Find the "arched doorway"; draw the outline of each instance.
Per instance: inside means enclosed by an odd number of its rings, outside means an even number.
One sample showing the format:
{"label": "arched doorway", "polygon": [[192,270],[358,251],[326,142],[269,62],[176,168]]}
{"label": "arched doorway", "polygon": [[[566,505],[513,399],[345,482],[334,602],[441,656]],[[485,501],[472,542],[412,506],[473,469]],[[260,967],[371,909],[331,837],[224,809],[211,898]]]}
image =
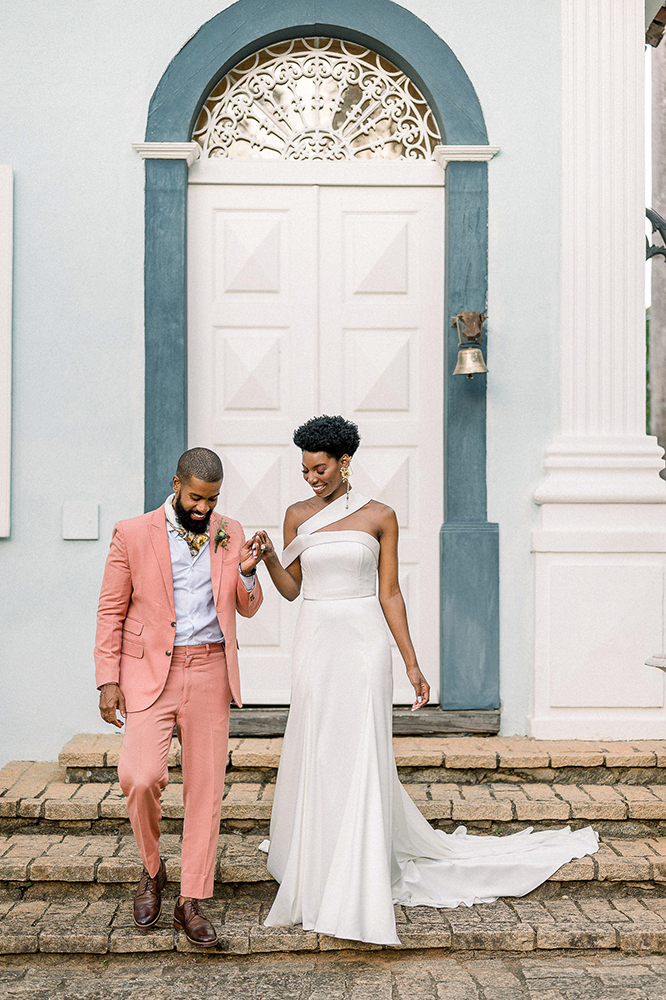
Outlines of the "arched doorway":
{"label": "arched doorway", "polygon": [[[459,311],[486,308],[487,212],[487,138],[478,99],[466,74],[443,40],[411,13],[388,0],[366,0],[361,13],[334,0],[321,0],[310,18],[297,0],[266,6],[251,0],[241,0],[205,24],[173,60],[152,97],[145,139],[154,149],[146,163],[146,502],[148,509],[159,503],[176,454],[187,442],[187,166],[176,146],[189,143],[202,108],[217,83],[246,56],[279,42],[299,38],[325,37],[354,43],[386,58],[416,86],[434,115],[449,161],[446,172],[445,243],[456,251],[445,256],[442,345],[444,354],[443,409],[430,418],[444,428],[444,521],[440,533],[440,621],[441,705],[449,709],[495,709],[499,706],[498,583],[498,528],[486,521],[485,436],[485,376],[469,381],[451,377],[456,355],[456,340],[449,332],[448,317]],[[397,164],[381,164],[392,170]]]}
{"label": "arched doorway", "polygon": [[[265,527],[279,546],[284,509],[305,495],[298,457],[290,441],[293,428],[318,412],[342,413],[359,423],[363,445],[353,464],[355,488],[395,508],[399,519],[402,586],[416,648],[436,701],[439,697],[439,561],[436,545],[421,545],[421,538],[437,539],[443,515],[443,450],[441,422],[431,418],[443,410],[444,173],[433,157],[441,138],[427,102],[405,74],[366,46],[317,36],[278,42],[247,57],[215,86],[203,106],[193,133],[203,152],[189,173],[188,222],[188,441],[217,449],[226,466],[220,506],[242,518],[247,531]],[[249,704],[285,704],[289,701],[291,644],[298,604],[284,603],[268,583],[261,618],[238,626],[244,653],[244,700]],[[411,703],[412,691],[395,646],[394,697],[397,704]]]}

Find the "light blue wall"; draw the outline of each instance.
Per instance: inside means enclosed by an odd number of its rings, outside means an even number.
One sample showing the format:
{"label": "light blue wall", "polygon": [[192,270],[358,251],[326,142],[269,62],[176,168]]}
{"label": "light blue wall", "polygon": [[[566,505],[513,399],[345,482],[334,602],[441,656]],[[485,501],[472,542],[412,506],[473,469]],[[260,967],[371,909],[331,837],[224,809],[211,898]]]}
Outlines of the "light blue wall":
{"label": "light blue wall", "polygon": [[[0,117],[0,162],[12,164],[16,172],[14,374],[13,530],[11,540],[0,540],[0,763],[11,758],[53,759],[63,742],[76,731],[103,731],[92,674],[92,648],[97,594],[112,524],[143,509],[143,165],[129,144],[143,138],[149,99],[168,62],[191,35],[226,4],[196,0],[88,2],[33,0],[26,6],[3,4],[0,61],[3,113]],[[530,706],[532,661],[532,571],[528,537],[538,514],[530,499],[544,450],[558,423],[559,153],[559,4],[551,0],[412,0],[404,4],[446,40],[469,73],[482,105],[491,142],[503,150],[490,166],[488,449],[488,518],[500,523],[503,731],[523,733]],[[101,541],[73,542],[60,539],[60,510],[62,502],[80,497],[101,503]]]}

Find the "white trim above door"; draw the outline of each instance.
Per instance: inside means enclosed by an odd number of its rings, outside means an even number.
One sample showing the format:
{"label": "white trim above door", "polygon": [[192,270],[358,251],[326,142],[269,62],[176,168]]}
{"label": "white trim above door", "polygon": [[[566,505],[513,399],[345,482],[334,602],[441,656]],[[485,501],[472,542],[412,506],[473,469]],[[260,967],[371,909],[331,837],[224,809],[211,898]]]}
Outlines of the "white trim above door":
{"label": "white trim above door", "polygon": [[437,162],[421,160],[371,160],[359,162],[301,161],[234,160],[222,158],[198,159],[189,169],[188,184],[280,185],[359,186],[421,187],[444,187],[445,171]]}

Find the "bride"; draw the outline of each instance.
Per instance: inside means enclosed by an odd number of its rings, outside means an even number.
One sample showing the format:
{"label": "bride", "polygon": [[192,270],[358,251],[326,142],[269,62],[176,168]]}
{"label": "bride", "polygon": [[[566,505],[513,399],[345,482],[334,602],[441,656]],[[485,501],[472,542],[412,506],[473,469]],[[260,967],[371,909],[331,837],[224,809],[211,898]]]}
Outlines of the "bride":
{"label": "bride", "polygon": [[398,525],[394,510],[349,488],[350,462],[360,442],[357,426],[339,416],[312,418],[295,431],[293,440],[302,453],[302,474],[314,495],[287,508],[284,523],[284,549],[281,563],[265,530],[254,535],[270,576],[280,594],[291,602],[303,591],[293,648],[291,705],[277,779],[269,839],[260,846],[268,851],[267,868],[280,885],[265,925],[302,924],[303,928],[332,936],[387,945],[398,945],[393,905],[448,907],[493,901],[500,896],[520,896],[534,889],[566,862],[597,851],[597,837],[593,829],[523,832],[506,837],[470,836],[462,826],[450,835],[430,827],[399,782],[392,747],[392,663],[387,624],[396,642],[415,692],[414,710],[427,705],[430,689],[417,663],[398,580]]}

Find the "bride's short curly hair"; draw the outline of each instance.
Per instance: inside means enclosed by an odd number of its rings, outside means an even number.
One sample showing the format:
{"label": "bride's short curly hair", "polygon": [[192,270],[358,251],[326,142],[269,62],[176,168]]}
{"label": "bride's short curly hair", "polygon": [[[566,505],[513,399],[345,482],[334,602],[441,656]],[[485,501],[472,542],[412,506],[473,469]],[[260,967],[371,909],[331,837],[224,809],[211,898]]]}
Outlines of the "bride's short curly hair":
{"label": "bride's short curly hair", "polygon": [[316,452],[322,451],[338,461],[344,455],[353,456],[360,443],[360,437],[357,425],[339,415],[333,416],[324,415],[310,419],[295,430],[293,436],[293,441],[301,451]]}

